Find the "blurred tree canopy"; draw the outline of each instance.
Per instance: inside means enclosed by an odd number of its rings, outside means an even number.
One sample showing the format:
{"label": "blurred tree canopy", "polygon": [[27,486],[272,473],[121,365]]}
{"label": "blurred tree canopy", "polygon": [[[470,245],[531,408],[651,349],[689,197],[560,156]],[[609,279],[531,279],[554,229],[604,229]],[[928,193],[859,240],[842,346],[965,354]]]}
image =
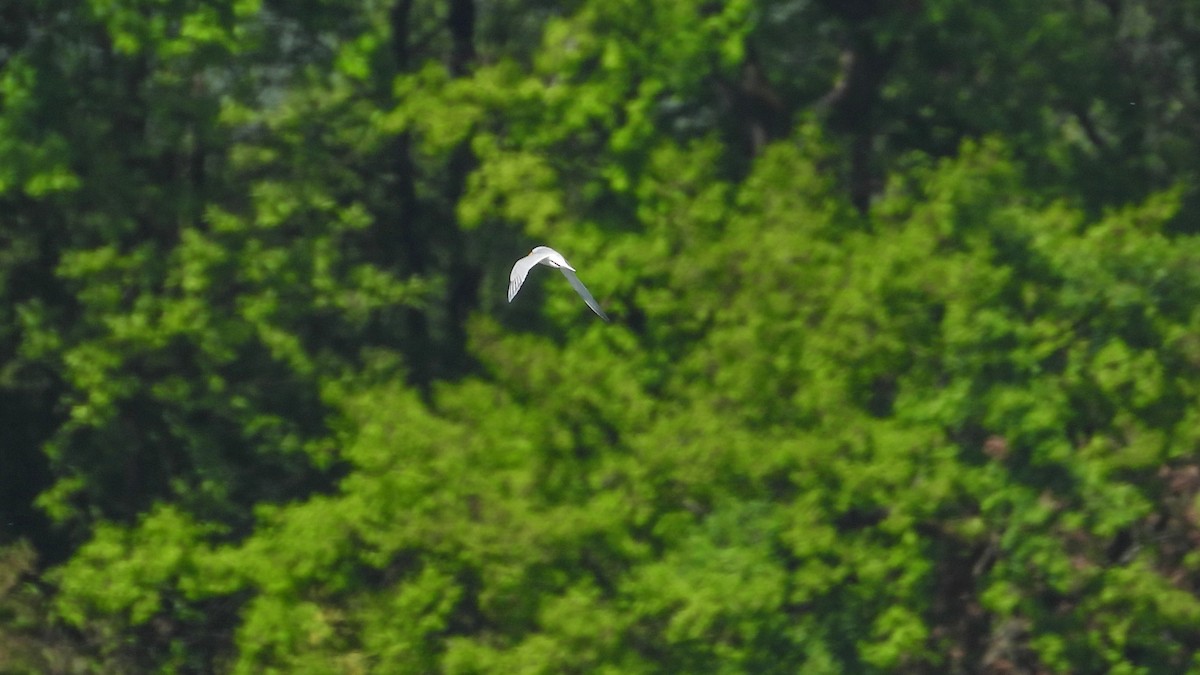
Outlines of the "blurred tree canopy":
{"label": "blurred tree canopy", "polygon": [[[1200,672],[1200,90],[1200,0],[833,1],[427,0],[14,0],[0,4],[0,617],[0,672],[30,672]],[[503,302],[509,265],[537,242],[562,250],[616,321],[601,325],[557,275],[535,272],[515,303]]]}

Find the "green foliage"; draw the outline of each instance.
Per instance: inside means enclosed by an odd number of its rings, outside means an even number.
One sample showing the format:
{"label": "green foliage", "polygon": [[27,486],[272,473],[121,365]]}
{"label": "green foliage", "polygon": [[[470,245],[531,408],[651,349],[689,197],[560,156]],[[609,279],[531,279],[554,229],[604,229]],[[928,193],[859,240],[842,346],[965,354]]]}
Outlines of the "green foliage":
{"label": "green foliage", "polygon": [[[1156,2],[1017,4],[1003,12],[954,0],[920,3],[503,2],[46,2],[21,9],[19,29],[0,27],[0,421],[13,430],[0,508],[0,669],[118,672],[1184,672],[1200,644],[1196,541],[1200,430],[1200,242],[1192,232],[1195,140],[1182,131],[1194,90],[1172,86],[1190,67],[1189,1],[1159,16]],[[598,323],[557,275],[535,272],[514,304],[501,300],[509,265],[535,239],[562,250],[617,321]],[[7,528],[60,546],[47,563]],[[30,526],[32,494],[55,529]],[[1112,108],[1129,95],[1146,113]]]}
{"label": "green foliage", "polygon": [[[823,202],[808,145],[780,145],[756,164],[762,169],[714,203],[727,217],[694,216],[722,243],[685,236],[651,274],[692,275],[692,261],[731,270],[720,285],[675,285],[690,303],[722,293],[690,337],[592,325],[563,343],[507,332],[487,319],[474,325],[475,348],[490,376],[439,387],[428,404],[396,384],[370,388],[346,398],[340,456],[351,467],[333,495],[259,510],[253,535],[226,545],[183,522],[158,535],[169,509],[140,524],[128,551],[103,543],[120,532],[98,535],[63,572],[64,602],[140,625],[160,606],[165,588],[198,599],[250,594],[239,620],[233,669],[512,670],[845,670],[953,667],[947,641],[963,622],[982,621],[966,663],[1027,659],[1053,669],[1183,666],[1200,602],[1168,581],[1184,560],[1143,543],[1155,527],[1186,527],[1188,500],[1166,513],[1152,505],[1183,448],[1168,439],[1188,438],[1194,362],[1150,331],[1191,325],[1194,310],[1171,299],[1196,285],[1197,242],[1155,233],[1172,213],[1169,195],[1091,225],[1063,205],[1035,206],[1019,198],[1019,174],[995,142],[965,148],[961,158],[920,169],[880,202],[877,233],[856,229],[849,211]],[[1110,302],[1144,273],[1167,275],[1133,306]],[[790,177],[787,205],[753,198],[768,175]],[[805,284],[783,284],[789,250],[805,251]],[[768,353],[749,349],[767,334],[781,347]],[[968,598],[960,607],[939,599],[956,588]]]}

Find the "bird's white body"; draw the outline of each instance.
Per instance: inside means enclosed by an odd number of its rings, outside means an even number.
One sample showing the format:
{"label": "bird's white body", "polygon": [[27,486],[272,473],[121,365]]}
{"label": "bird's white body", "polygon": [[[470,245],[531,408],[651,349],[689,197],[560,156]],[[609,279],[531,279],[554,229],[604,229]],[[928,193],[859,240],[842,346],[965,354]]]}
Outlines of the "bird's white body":
{"label": "bird's white body", "polygon": [[510,274],[510,282],[508,292],[509,303],[515,298],[531,269],[539,264],[558,269],[562,272],[572,286],[590,308],[605,321],[609,319],[594,298],[576,275],[575,270],[560,253],[546,246],[537,246],[526,256],[515,263]]}

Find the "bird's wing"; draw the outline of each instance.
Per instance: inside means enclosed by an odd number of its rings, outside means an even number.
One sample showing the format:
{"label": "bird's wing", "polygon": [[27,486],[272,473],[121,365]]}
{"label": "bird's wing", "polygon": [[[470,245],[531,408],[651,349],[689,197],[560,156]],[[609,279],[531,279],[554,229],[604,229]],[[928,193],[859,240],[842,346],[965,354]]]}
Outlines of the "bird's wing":
{"label": "bird's wing", "polygon": [[560,270],[572,286],[590,308],[607,323],[610,319],[604,312],[586,287],[578,278],[574,271],[566,268],[560,268]]}
{"label": "bird's wing", "polygon": [[518,293],[530,270],[550,254],[542,251],[535,254],[532,253],[516,261],[510,273],[510,281],[508,289],[508,301],[511,302]]}

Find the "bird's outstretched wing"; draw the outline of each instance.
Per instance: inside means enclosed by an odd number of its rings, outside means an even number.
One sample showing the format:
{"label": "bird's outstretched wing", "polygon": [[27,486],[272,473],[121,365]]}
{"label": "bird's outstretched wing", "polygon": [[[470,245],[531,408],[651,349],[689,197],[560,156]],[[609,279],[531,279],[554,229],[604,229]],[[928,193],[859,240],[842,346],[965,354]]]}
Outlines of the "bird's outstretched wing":
{"label": "bird's outstretched wing", "polygon": [[536,251],[516,261],[510,273],[510,280],[508,290],[508,301],[511,302],[517,294],[522,286],[530,270],[550,254],[542,251]]}
{"label": "bird's outstretched wing", "polygon": [[[608,323],[609,318],[605,313],[586,287],[578,278],[574,271],[566,268],[560,268],[560,270],[572,286],[590,308],[600,317]],[[510,290],[510,295],[514,292]]]}

